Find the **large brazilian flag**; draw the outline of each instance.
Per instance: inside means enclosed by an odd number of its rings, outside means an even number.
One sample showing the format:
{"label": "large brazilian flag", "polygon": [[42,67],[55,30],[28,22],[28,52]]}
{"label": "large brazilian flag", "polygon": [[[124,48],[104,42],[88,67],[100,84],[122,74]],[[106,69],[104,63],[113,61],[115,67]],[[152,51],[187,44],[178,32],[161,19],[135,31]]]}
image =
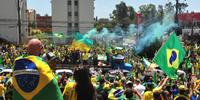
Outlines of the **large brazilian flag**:
{"label": "large brazilian flag", "polygon": [[29,56],[25,57],[20,57],[15,60],[15,65],[13,69],[13,84],[14,88],[13,93],[13,99],[16,100],[47,100],[45,99],[52,100],[63,100],[62,94],[57,83],[56,79],[55,79],[51,70],[47,63],[45,63],[42,59],[42,58],[35,56]]}
{"label": "large brazilian flag", "polygon": [[70,48],[77,49],[81,51],[89,51],[93,44],[93,40],[90,39],[86,37],[83,37],[85,36],[79,33],[77,33],[74,40],[73,41],[70,47]]}
{"label": "large brazilian flag", "polygon": [[181,62],[182,62],[185,55],[185,51],[180,41],[174,32],[168,39],[165,43],[160,49],[156,56],[155,55],[154,60],[159,66],[166,74],[169,78],[173,78],[171,79],[177,78],[176,72]]}

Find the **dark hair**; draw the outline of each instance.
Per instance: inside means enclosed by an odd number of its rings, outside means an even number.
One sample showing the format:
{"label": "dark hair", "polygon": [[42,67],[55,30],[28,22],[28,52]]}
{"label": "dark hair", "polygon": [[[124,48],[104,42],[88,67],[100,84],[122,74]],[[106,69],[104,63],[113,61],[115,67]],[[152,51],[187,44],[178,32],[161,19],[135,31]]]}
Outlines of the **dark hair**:
{"label": "dark hair", "polygon": [[131,89],[129,88],[125,91],[124,95],[125,93],[126,98],[130,99],[131,98],[133,97],[133,93]]}
{"label": "dark hair", "polygon": [[149,82],[148,81],[146,88],[146,90],[152,91],[153,89],[153,83]]}
{"label": "dark hair", "polygon": [[156,92],[154,93],[153,94],[154,100],[162,100],[161,95],[161,93],[160,92]]}
{"label": "dark hair", "polygon": [[77,100],[84,100],[82,99],[87,100],[92,100],[94,99],[95,91],[95,90],[91,82],[89,75],[89,70],[87,68],[83,67],[79,68],[76,68],[74,72],[74,78],[77,84],[75,88],[77,93]]}

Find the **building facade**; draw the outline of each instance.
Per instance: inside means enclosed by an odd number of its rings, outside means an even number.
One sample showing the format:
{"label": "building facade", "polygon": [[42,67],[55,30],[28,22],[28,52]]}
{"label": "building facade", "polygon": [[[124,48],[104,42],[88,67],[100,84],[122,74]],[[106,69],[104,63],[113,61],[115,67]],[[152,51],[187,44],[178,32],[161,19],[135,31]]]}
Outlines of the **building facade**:
{"label": "building facade", "polygon": [[65,39],[59,39],[58,41],[62,42],[66,42],[72,35],[73,37],[73,33],[77,32],[84,33],[90,30],[94,25],[94,0],[53,0],[51,1],[52,7],[52,31],[55,32],[60,32],[64,33],[65,37]]}
{"label": "building facade", "polygon": [[[192,12],[190,13],[186,12],[188,13],[179,14],[178,18],[179,16],[179,21],[183,29],[182,28],[182,33],[185,34],[190,34],[188,35],[195,34],[200,34],[200,12]],[[193,33],[192,31],[193,28]]]}
{"label": "building facade", "polygon": [[[18,21],[18,5],[17,0],[0,0],[0,38],[5,39],[8,41],[19,44],[19,38]],[[25,0],[18,0],[20,1],[21,23],[21,41],[22,43],[26,41],[27,37],[28,26],[27,19],[26,11],[27,7],[27,1]]]}
{"label": "building facade", "polygon": [[27,10],[27,14],[28,28],[28,36],[29,36],[33,35],[31,33],[34,28],[36,28],[37,23],[36,22],[36,11],[33,9],[29,9]]}
{"label": "building facade", "polygon": [[48,15],[42,16],[41,16],[38,14],[36,18],[37,20],[37,29],[38,29],[42,32],[51,34],[52,32],[52,17]]}

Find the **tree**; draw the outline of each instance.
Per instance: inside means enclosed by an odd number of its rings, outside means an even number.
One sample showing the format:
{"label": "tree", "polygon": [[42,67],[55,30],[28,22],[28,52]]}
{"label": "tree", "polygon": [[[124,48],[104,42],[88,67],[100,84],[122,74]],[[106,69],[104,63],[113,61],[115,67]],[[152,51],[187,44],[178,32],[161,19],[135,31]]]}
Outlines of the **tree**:
{"label": "tree", "polygon": [[51,43],[49,39],[47,38],[47,34],[40,32],[42,33],[40,33],[33,35],[33,37],[39,39],[45,44],[50,44]]}
{"label": "tree", "polygon": [[[175,24],[176,22],[179,26],[180,22],[179,24],[178,14],[182,13],[183,9],[184,11],[187,6],[188,6],[187,3],[180,3],[179,0],[176,0],[175,9],[176,7],[175,18]],[[180,26],[178,27],[177,27],[175,31],[177,35],[178,35],[182,34],[182,30]],[[183,0],[185,1],[187,0]]]}
{"label": "tree", "polygon": [[148,4],[146,5],[141,5],[139,8],[139,10],[142,15],[143,22],[148,26],[148,22],[149,23],[156,20],[156,15],[157,11],[156,10],[156,6],[153,4]]}
{"label": "tree", "polygon": [[186,3],[179,3],[179,7],[178,10],[179,8],[179,13],[183,13],[186,9],[188,6],[188,4]]}
{"label": "tree", "polygon": [[125,2],[122,1],[121,3],[116,5],[116,9],[114,10],[113,10],[111,18],[113,19],[111,20],[115,23],[118,23],[123,29],[127,29],[129,25],[130,24],[134,22],[135,18],[135,12],[134,8],[130,6],[128,7],[127,7]]}
{"label": "tree", "polygon": [[168,2],[170,3],[165,4],[165,12],[169,13],[174,12],[175,12],[174,9],[175,6],[171,3],[173,2]]}
{"label": "tree", "polygon": [[130,6],[128,8],[129,13],[128,14],[131,21],[132,22],[134,23],[135,19],[135,13],[136,13],[134,8]]}
{"label": "tree", "polygon": [[96,31],[100,31],[104,28],[103,27],[100,23],[96,22],[98,23],[95,23],[94,27],[98,30]]}
{"label": "tree", "polygon": [[162,21],[162,20],[164,16],[164,10],[162,5],[160,5],[158,6],[157,17],[158,21]]}

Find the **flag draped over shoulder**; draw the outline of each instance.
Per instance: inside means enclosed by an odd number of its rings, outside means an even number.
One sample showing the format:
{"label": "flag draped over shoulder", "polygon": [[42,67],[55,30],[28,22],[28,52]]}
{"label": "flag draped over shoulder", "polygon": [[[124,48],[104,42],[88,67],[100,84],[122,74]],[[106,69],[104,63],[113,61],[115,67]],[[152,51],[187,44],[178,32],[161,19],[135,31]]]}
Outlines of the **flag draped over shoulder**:
{"label": "flag draped over shoulder", "polygon": [[70,48],[75,49],[77,49],[83,51],[89,51],[91,47],[93,44],[93,40],[90,39],[83,36],[82,34],[78,33],[77,33],[74,40],[73,41]]}
{"label": "flag draped over shoulder", "polygon": [[25,57],[20,57],[16,59],[14,68],[13,69],[13,84],[14,88],[13,93],[13,99],[16,100],[43,100],[48,98],[50,100],[63,100],[62,94],[57,83],[56,79],[55,79],[51,70],[47,63],[45,63],[42,59],[42,58],[35,56],[29,56]]}
{"label": "flag draped over shoulder", "polygon": [[183,60],[183,59],[185,55],[185,51],[180,41],[177,37],[175,33],[173,33],[165,43],[160,49],[157,54],[154,58],[154,60],[159,66],[166,74],[168,77],[172,78],[176,78],[176,71],[178,68],[178,67]]}

